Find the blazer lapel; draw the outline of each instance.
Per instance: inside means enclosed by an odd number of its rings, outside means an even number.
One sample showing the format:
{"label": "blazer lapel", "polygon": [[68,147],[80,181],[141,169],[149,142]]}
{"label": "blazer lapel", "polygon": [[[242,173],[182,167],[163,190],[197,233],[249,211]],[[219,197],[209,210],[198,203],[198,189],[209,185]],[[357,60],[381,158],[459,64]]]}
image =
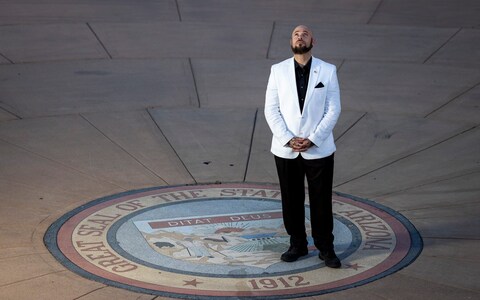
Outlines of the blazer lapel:
{"label": "blazer lapel", "polygon": [[293,58],[289,61],[288,68],[288,81],[290,85],[290,89],[296,98],[298,99],[296,83],[295,66],[294,62],[294,58]]}
{"label": "blazer lapel", "polygon": [[289,61],[287,73],[288,71],[288,81],[290,86],[290,90],[292,93],[292,99],[296,99],[295,104],[298,109],[298,113],[300,114],[300,105],[299,105],[297,89],[296,82],[295,67],[294,58],[293,58]]}
{"label": "blazer lapel", "polygon": [[309,76],[309,79],[305,101],[305,105],[307,105],[307,104],[311,98],[320,73],[320,62],[312,56],[312,63]]}

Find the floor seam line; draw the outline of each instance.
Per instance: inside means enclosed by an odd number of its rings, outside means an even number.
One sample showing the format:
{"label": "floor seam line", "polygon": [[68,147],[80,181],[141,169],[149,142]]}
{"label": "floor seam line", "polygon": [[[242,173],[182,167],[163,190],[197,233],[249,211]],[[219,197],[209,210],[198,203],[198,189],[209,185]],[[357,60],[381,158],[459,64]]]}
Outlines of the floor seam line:
{"label": "floor seam line", "polygon": [[110,59],[113,59],[112,55],[110,53],[107,48],[101,40],[90,24],[90,23],[87,22],[86,24],[87,26],[95,37],[106,53]]}
{"label": "floor seam line", "polygon": [[71,166],[67,165],[62,162],[56,160],[35,152],[29,149],[24,147],[8,141],[0,137],[0,141],[2,141],[14,147],[19,148],[31,154],[46,160],[48,161],[59,165],[70,170],[72,170],[81,174],[87,178],[91,180],[95,179],[97,180],[99,179],[107,183],[122,189],[122,190],[126,190],[125,188],[104,178],[100,177],[93,177],[87,173],[84,172]]}
{"label": "floor seam line", "polygon": [[0,101],[0,109],[13,116],[20,120],[24,119],[20,116],[10,111],[3,106],[1,106],[1,103],[4,103]]}
{"label": "floor seam line", "polygon": [[370,24],[384,2],[384,0],[380,0],[380,1],[376,7],[374,11],[368,20],[366,24]]}
{"label": "floor seam line", "polygon": [[175,3],[177,11],[178,17],[180,22],[182,22],[182,19],[179,5],[178,0],[175,0]]}
{"label": "floor seam line", "polygon": [[201,108],[201,105],[200,98],[198,90],[197,83],[193,66],[192,60],[189,56],[188,60],[190,69],[192,76],[192,78],[194,86],[195,93],[197,100],[197,107],[200,108]]}
{"label": "floor seam line", "polygon": [[272,28],[267,49],[266,54],[266,59],[269,59],[271,46],[275,30],[276,26],[276,21],[273,21]]}
{"label": "floor seam line", "polygon": [[429,146],[427,146],[419,150],[413,152],[402,157],[392,161],[382,166],[376,168],[356,177],[348,180],[342,183],[335,185],[335,188],[343,185],[368,175],[379,170],[394,164],[400,161],[413,156],[420,153],[433,148],[452,139],[462,135],[470,131],[475,129],[480,126],[480,125],[476,125],[453,135],[441,141],[435,143]]}
{"label": "floor seam line", "polygon": [[9,62],[11,63],[9,64],[15,64],[15,62],[7,57],[7,56],[2,53],[0,53],[0,56],[7,60]]}
{"label": "floor seam line", "polygon": [[197,183],[197,181],[191,173],[184,162],[181,158],[176,150],[171,143],[168,138],[163,132],[159,125],[156,121],[148,108],[147,107],[147,112],[151,119],[154,123],[161,134],[163,136],[170,147],[179,161],[180,161],[182,165],[190,176],[196,185]]}
{"label": "floor seam line", "polygon": [[17,281],[2,285],[0,285],[0,287],[5,287],[28,281],[40,278],[54,274],[62,273],[68,271],[66,270],[58,270],[60,271],[51,272],[44,274],[36,276],[26,279]]}
{"label": "floor seam line", "polygon": [[[453,285],[442,283],[444,282],[439,282],[426,279],[427,278],[419,277],[412,274],[414,273],[398,273],[401,274],[403,276],[405,276],[421,280],[438,285],[447,287],[454,288],[466,291],[478,293],[476,294],[480,293],[479,292],[472,289],[464,288],[466,287],[461,287]],[[399,272],[401,272],[400,270]]]}
{"label": "floor seam line", "polygon": [[249,150],[248,152],[246,166],[244,175],[243,180],[244,183],[246,180],[247,175],[252,151],[254,138],[257,120],[258,112],[258,108],[257,108],[254,115],[253,126],[250,141]]}
{"label": "floor seam line", "polygon": [[456,96],[449,100],[445,103],[441,105],[429,113],[424,116],[424,118],[428,118],[429,116],[442,109],[453,102],[457,99],[466,94],[475,88],[480,85],[480,82],[478,82],[478,83],[469,88],[468,88],[462,92],[461,92]]}
{"label": "floor seam line", "polygon": [[90,291],[78,297],[74,298],[73,299],[73,300],[77,300],[82,298],[95,292],[102,289],[106,288],[106,286],[102,286],[102,287],[97,288]]}
{"label": "floor seam line", "polygon": [[414,189],[419,188],[433,184],[434,184],[455,179],[470,175],[475,174],[480,172],[480,169],[473,169],[473,171],[470,171],[462,174],[447,178],[433,181],[413,186],[403,189],[383,194],[376,195],[373,197],[381,197],[388,196],[394,194],[408,191]]}
{"label": "floor seam line", "polygon": [[463,28],[461,27],[441,45],[440,44],[439,48],[434,51],[424,60],[422,64],[424,64],[429,60],[439,51],[455,37]]}
{"label": "floor seam line", "polygon": [[365,112],[364,112],[362,116],[361,115],[359,119],[358,119],[342,133],[335,139],[335,143],[336,142],[339,140],[357,124],[369,113]]}
{"label": "floor seam line", "polygon": [[85,115],[80,114],[81,117],[91,126],[96,130],[103,136],[111,143],[120,149],[129,156],[155,176],[160,179],[164,182],[168,184],[169,183],[165,180],[158,174],[143,163],[123,147],[117,143],[111,138],[97,127],[84,116]]}

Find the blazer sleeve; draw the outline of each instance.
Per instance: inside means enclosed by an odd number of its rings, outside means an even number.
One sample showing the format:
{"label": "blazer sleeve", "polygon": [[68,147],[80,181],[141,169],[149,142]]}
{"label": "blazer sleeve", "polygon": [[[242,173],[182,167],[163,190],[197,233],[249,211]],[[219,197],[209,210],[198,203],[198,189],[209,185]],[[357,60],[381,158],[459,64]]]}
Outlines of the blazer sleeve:
{"label": "blazer sleeve", "polygon": [[265,107],[264,112],[266,120],[273,134],[273,137],[277,139],[282,145],[286,145],[294,136],[292,132],[289,131],[284,118],[281,112],[278,91],[277,81],[275,71],[275,66],[272,66],[267,86],[266,94]]}
{"label": "blazer sleeve", "polygon": [[332,70],[327,88],[327,92],[326,96],[324,113],[322,118],[319,124],[308,138],[311,141],[316,145],[321,145],[332,133],[333,129],[336,124],[338,119],[341,112],[340,93],[338,80],[336,70],[334,64]]}

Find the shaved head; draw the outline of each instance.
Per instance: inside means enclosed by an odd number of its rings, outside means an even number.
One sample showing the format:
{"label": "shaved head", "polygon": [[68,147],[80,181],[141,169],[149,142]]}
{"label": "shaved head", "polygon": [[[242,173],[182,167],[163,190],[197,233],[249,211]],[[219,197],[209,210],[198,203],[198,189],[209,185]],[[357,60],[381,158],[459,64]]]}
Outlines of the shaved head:
{"label": "shaved head", "polygon": [[298,31],[304,31],[309,32],[310,36],[314,37],[313,36],[313,33],[307,26],[303,25],[297,25],[299,26],[295,27],[292,33],[292,34]]}
{"label": "shaved head", "polygon": [[314,41],[313,34],[311,30],[307,26],[303,25],[298,25],[300,26],[295,27],[292,33],[290,42],[292,50],[294,54],[302,54],[309,53],[313,47]]}

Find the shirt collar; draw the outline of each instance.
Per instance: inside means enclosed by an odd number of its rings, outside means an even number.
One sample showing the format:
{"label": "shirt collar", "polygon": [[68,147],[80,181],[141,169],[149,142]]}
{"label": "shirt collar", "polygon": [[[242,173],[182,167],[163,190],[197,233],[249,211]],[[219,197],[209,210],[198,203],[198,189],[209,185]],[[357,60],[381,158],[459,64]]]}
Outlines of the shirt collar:
{"label": "shirt collar", "polygon": [[312,57],[310,57],[310,58],[306,65],[302,68],[300,64],[294,59],[295,70],[296,69],[300,68],[306,71],[309,71],[311,66],[312,61]]}

